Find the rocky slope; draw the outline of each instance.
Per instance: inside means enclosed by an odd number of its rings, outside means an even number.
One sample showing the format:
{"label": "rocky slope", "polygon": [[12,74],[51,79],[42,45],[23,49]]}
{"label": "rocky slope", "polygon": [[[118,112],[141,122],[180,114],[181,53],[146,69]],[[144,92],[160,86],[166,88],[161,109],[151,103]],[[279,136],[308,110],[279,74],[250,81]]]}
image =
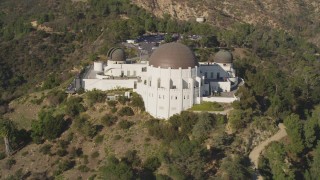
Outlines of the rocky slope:
{"label": "rocky slope", "polygon": [[197,17],[205,17],[207,21],[215,25],[226,27],[235,22],[244,22],[252,24],[258,24],[267,25],[273,28],[279,28],[294,33],[298,33],[311,39],[320,46],[320,38],[314,40],[314,37],[319,37],[320,33],[320,21],[319,17],[320,11],[320,2],[317,0],[285,0],[281,1],[273,0],[226,0],[222,1],[218,0],[199,0],[195,1],[189,0],[133,0],[134,3],[160,17],[166,14],[181,20],[191,20]]}

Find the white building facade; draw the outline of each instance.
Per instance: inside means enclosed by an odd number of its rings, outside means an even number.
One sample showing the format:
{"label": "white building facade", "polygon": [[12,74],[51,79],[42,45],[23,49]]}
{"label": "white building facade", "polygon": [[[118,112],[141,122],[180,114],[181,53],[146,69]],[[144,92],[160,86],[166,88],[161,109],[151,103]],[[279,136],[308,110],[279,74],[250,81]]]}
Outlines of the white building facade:
{"label": "white building facade", "polygon": [[232,66],[232,53],[225,51],[221,51],[216,54],[214,63],[205,63],[199,64],[195,57],[193,52],[185,45],[178,43],[168,43],[161,46],[154,51],[150,57],[148,62],[144,63],[126,64],[125,54],[123,50],[119,48],[113,48],[108,53],[109,60],[107,64],[100,62],[95,62],[93,67],[89,69],[82,79],[82,85],[85,90],[91,90],[96,89],[105,90],[109,90],[117,88],[131,88],[142,97],[145,105],[146,111],[156,118],[162,118],[166,119],[175,114],[179,114],[181,111],[189,109],[195,104],[199,104],[203,99],[211,96],[215,93],[222,92],[230,92],[238,83],[238,79],[235,75],[235,71]]}

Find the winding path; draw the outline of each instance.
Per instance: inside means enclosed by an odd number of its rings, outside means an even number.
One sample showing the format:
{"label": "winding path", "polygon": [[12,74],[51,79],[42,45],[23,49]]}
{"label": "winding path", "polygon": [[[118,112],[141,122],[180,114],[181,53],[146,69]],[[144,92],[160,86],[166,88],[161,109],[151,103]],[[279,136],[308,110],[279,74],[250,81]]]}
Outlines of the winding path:
{"label": "winding path", "polygon": [[[254,165],[254,168],[257,169],[258,167],[258,163],[259,157],[261,153],[266,147],[268,145],[272,142],[274,141],[278,141],[287,136],[286,129],[285,131],[285,126],[281,123],[277,126],[279,126],[279,131],[271,137],[267,139],[261,143],[257,146],[250,152],[249,157],[251,161]],[[257,179],[263,179],[262,176],[261,177],[257,171],[256,178]]]}

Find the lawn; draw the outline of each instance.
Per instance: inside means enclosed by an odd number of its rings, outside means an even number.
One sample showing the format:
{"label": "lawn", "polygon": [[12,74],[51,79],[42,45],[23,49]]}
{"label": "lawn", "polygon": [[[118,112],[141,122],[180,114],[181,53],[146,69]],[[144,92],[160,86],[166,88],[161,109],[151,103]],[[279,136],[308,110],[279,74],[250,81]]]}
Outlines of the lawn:
{"label": "lawn", "polygon": [[196,111],[223,111],[224,109],[219,103],[213,102],[203,102],[200,104],[196,104],[189,110]]}

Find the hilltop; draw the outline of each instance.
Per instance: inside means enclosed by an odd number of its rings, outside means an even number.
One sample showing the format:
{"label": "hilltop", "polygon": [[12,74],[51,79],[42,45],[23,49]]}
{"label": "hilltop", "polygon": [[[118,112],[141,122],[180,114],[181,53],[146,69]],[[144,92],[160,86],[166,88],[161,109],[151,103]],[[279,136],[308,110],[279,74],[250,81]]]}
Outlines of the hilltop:
{"label": "hilltop", "polygon": [[188,20],[195,21],[196,17],[205,17],[210,24],[221,27],[228,28],[234,23],[239,22],[255,25],[265,25],[272,28],[281,29],[297,35],[303,36],[307,38],[312,42],[320,46],[320,28],[319,23],[320,5],[317,0],[285,0],[280,2],[276,0],[265,1],[257,0],[228,0],[224,1],[216,0],[199,0],[195,1],[189,0],[133,0],[134,3],[159,17],[163,17],[163,15],[168,14],[180,20]]}

